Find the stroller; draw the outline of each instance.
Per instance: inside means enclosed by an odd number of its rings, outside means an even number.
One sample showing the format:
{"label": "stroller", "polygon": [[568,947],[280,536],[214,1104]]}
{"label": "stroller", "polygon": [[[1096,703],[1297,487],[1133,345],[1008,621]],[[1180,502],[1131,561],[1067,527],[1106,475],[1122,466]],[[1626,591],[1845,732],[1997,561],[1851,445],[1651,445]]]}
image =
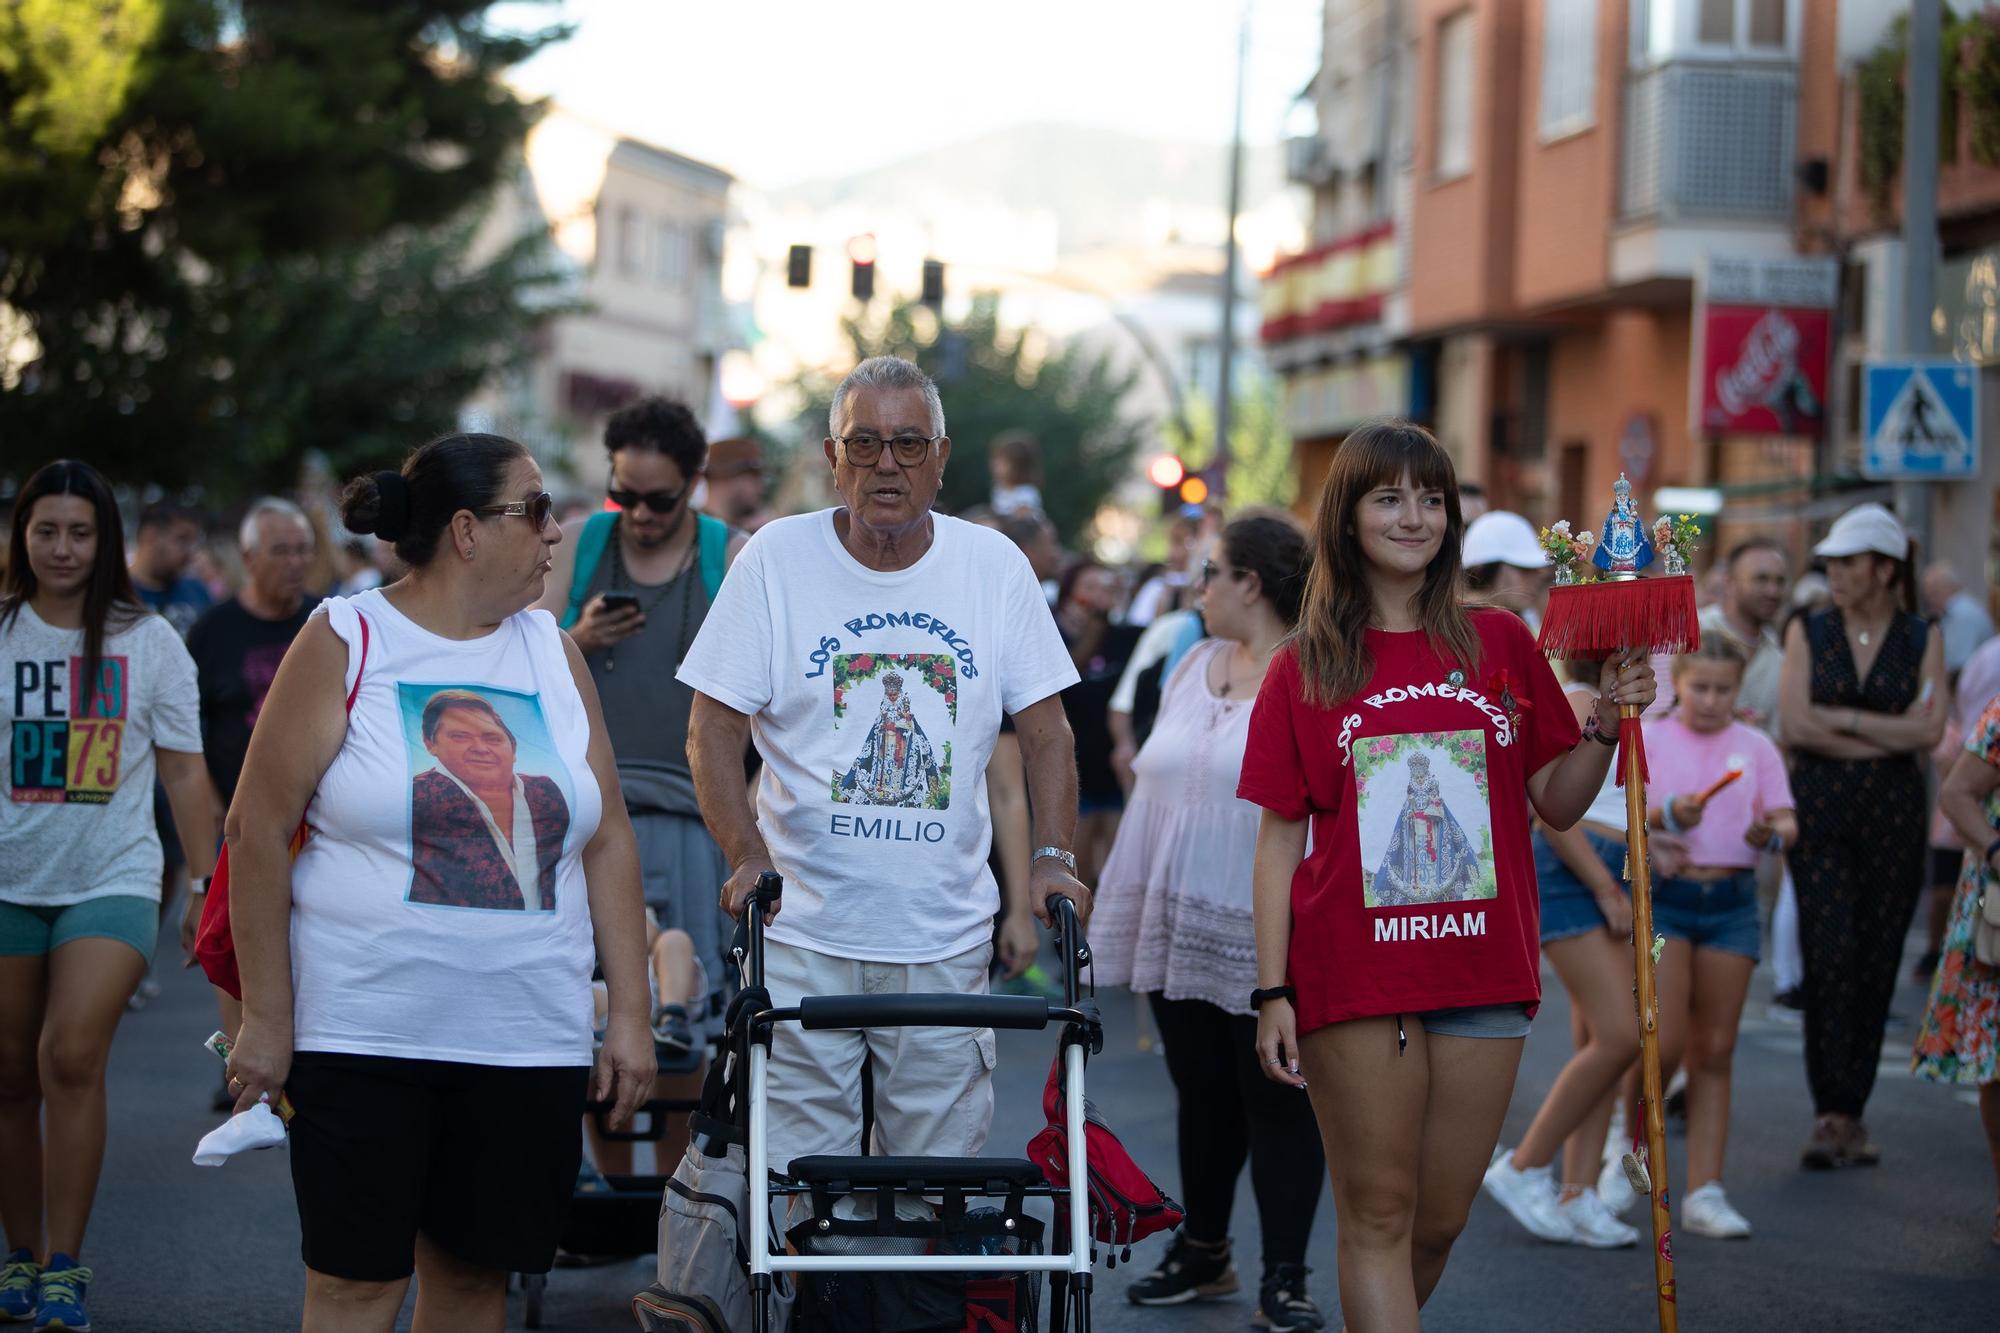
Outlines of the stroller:
{"label": "stroller", "polygon": [[[1040,996],[911,993],[804,997],[796,1007],[744,1007],[737,1016],[748,1055],[747,1172],[749,1191],[747,1251],[753,1333],[773,1333],[773,1273],[929,1273],[938,1276],[1050,1274],[1050,1330],[1090,1333],[1093,1250],[1089,1212],[1084,1073],[1087,1054],[1102,1050],[1102,1024],[1094,1004],[1079,999],[1079,969],[1090,957],[1073,904],[1065,897],[1054,902],[1065,998],[1059,1007]],[[1077,1188],[1052,1185],[1041,1167],[1029,1159],[808,1156],[791,1161],[774,1180],[767,1157],[767,1064],[773,1027],[794,1021],[806,1030],[914,1026],[1043,1030],[1060,1023],[1069,1179]],[[975,1238],[972,1253],[783,1253],[772,1244],[770,1199],[809,1196],[814,1215],[791,1233],[800,1251],[809,1251],[815,1238],[889,1236],[903,1240]],[[779,877],[767,874],[760,882],[744,915],[748,930],[744,975],[744,996],[755,996],[764,986],[763,909],[782,892]],[[1029,1198],[1048,1198],[1054,1207],[1054,1253],[1035,1253],[1041,1225],[1022,1210]],[[928,1195],[943,1199],[940,1216],[899,1216],[896,1200]],[[837,1213],[833,1204],[849,1196],[871,1195],[879,1202],[875,1218],[858,1218]],[[997,1200],[1000,1206],[967,1213],[967,1199]],[[1033,1304],[1033,1282],[1020,1283]]]}

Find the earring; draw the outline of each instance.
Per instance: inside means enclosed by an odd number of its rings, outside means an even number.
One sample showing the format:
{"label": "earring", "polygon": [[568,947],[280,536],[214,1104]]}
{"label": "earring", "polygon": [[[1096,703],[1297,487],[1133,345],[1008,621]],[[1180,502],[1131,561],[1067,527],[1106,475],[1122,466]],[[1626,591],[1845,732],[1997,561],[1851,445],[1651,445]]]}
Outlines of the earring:
{"label": "earring", "polygon": [[475,550],[473,546],[469,545],[462,550],[463,558],[469,560],[474,558]]}

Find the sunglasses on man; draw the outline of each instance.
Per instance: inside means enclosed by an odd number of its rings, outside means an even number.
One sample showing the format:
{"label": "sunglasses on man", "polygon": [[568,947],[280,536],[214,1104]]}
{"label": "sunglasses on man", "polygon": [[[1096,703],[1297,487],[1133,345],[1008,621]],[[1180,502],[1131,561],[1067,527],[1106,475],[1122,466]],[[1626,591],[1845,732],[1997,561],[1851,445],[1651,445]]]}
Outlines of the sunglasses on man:
{"label": "sunglasses on man", "polygon": [[607,489],[607,497],[622,510],[631,510],[642,506],[656,514],[665,515],[674,511],[688,495],[690,488],[685,487],[679,491],[659,491],[643,492],[619,489]]}
{"label": "sunglasses on man", "polygon": [[481,507],[473,510],[477,516],[522,516],[528,518],[537,534],[545,530],[553,510],[553,496],[548,492],[544,491],[524,500]]}

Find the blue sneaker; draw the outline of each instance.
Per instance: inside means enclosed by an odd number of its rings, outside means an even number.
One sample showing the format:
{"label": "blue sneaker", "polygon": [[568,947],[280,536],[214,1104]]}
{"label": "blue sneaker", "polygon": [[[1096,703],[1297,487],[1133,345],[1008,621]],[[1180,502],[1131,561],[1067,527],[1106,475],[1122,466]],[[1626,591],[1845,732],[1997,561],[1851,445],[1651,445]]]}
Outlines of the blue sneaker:
{"label": "blue sneaker", "polygon": [[31,1321],[36,1315],[38,1285],[42,1268],[34,1260],[31,1250],[21,1248],[7,1255],[4,1264],[0,1266],[0,1324]]}
{"label": "blue sneaker", "polygon": [[83,1301],[85,1291],[93,1276],[92,1270],[78,1265],[66,1255],[52,1253],[48,1266],[42,1270],[39,1292],[39,1309],[34,1327],[37,1333],[47,1330],[64,1330],[68,1333],[87,1333],[91,1326]]}

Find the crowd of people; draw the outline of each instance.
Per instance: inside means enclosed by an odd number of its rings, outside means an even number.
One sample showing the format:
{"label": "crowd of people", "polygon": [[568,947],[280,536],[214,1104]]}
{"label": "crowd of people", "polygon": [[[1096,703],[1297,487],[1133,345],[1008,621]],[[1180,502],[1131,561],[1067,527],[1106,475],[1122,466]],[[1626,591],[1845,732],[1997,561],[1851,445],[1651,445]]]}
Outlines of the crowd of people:
{"label": "crowd of people", "polygon": [[[1884,1156],[1865,1122],[1906,937],[1928,887],[1928,1005],[1911,1060],[1920,1077],[1975,1086],[2000,1188],[2000,951],[1980,904],[2000,859],[2000,637],[1964,579],[1919,557],[1893,513],[1864,503],[1838,519],[1803,568],[1769,537],[1725,548],[1702,581],[1702,646],[1678,658],[1551,663],[1534,643],[1551,576],[1535,527],[1456,479],[1447,453],[1420,427],[1384,421],[1349,435],[1305,525],[1288,512],[1194,508],[1171,516],[1164,561],[1126,569],[1062,549],[1031,439],[995,441],[991,503],[954,517],[934,509],[952,449],[938,387],[910,362],[873,358],[839,385],[823,445],[837,507],[773,517],[754,442],[709,442],[685,405],[645,398],[609,418],[606,501],[559,504],[529,450],[497,434],[452,433],[347,486],[336,519],[276,496],[249,505],[219,561],[203,515],[162,503],[139,513],[129,554],[113,485],[84,462],[48,463],[15,496],[0,617],[10,798],[0,811],[0,1125],[0,1322],[85,1328],[84,1234],[105,1144],[107,1054],[121,1014],[145,1002],[161,919],[177,900],[187,948],[225,842],[242,1001],[217,993],[230,1052],[217,1109],[287,1103],[310,1323],[389,1329],[415,1274],[422,1327],[500,1328],[507,1273],[548,1270],[571,1194],[632,1170],[631,1145],[578,1134],[587,1100],[620,1123],[713,1035],[729,983],[726,943],[761,874],[782,874],[764,965],[777,1004],[815,993],[1037,989],[1037,922],[1064,896],[1091,915],[1098,979],[1143,995],[1175,1092],[1185,1227],[1128,1298],[1165,1307],[1239,1291],[1229,1222],[1246,1165],[1261,1231],[1260,1324],[1316,1330],[1307,1237],[1330,1177],[1346,1326],[1412,1330],[1481,1191],[1540,1239],[1606,1249],[1638,1244],[1623,1158],[1639,1127],[1625,796],[1611,772],[1621,705],[1645,710],[1663,1064],[1685,1074],[1684,1231],[1724,1239],[1753,1232],[1724,1189],[1733,1051],[1755,964],[1771,956],[1778,1012],[1804,1026],[1807,1169],[1872,1165]],[[992,1032],[779,1030],[772,1045],[771,1161],[860,1149],[862,1064],[873,1071],[876,1152],[976,1156],[992,1121]],[[1569,997],[1573,1051],[1517,1144],[1498,1143],[1547,961]],[[454,1116],[466,1098],[509,1105],[507,1118]]]}

